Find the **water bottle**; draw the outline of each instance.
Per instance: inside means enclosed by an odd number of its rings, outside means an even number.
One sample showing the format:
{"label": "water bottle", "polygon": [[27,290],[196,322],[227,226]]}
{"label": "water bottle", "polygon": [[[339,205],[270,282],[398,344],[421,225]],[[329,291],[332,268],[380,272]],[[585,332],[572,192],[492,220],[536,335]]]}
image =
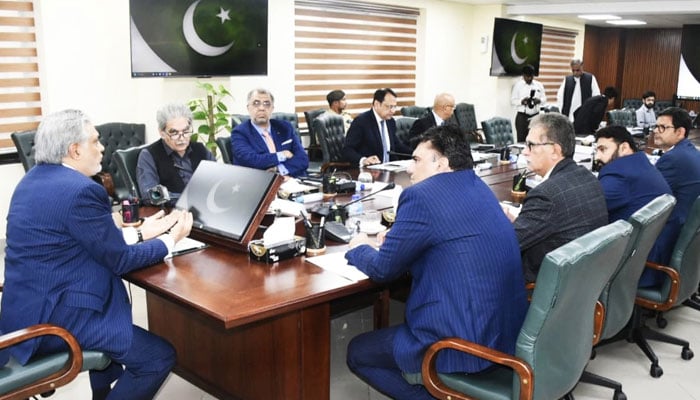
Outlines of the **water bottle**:
{"label": "water bottle", "polygon": [[351,198],[351,202],[356,201],[356,202],[349,205],[347,209],[348,215],[350,217],[361,215],[362,215],[363,211],[363,205],[361,201],[357,201],[356,200],[360,199],[361,198],[361,194],[354,194]]}

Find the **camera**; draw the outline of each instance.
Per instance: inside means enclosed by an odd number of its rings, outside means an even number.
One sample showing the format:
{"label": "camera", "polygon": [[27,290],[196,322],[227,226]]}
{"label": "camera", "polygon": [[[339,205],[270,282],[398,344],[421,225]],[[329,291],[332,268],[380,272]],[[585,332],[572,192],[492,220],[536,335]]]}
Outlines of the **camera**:
{"label": "camera", "polygon": [[530,91],[530,96],[527,100],[527,107],[533,109],[539,101],[534,97],[536,92],[534,89]]}
{"label": "camera", "polygon": [[152,205],[159,206],[163,205],[167,203],[171,200],[168,190],[165,186],[159,184],[152,188],[148,190],[147,196],[149,200]]}

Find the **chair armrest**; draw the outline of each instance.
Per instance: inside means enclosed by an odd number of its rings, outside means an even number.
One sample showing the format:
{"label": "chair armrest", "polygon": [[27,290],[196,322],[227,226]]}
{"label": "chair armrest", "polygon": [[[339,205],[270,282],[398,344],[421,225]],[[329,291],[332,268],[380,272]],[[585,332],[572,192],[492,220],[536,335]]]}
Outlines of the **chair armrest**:
{"label": "chair armrest", "polygon": [[323,175],[327,170],[331,168],[340,169],[351,169],[354,167],[348,162],[327,162],[322,165],[320,171]]}
{"label": "chair armrest", "polygon": [[531,302],[532,294],[535,288],[535,282],[529,282],[531,283],[526,283],[525,288],[527,292],[528,296],[526,301]]}
{"label": "chair armrest", "polygon": [[0,400],[15,398],[27,398],[41,393],[45,393],[71,382],[81,371],[83,363],[83,358],[82,351],[79,344],[73,335],[65,329],[55,325],[48,324],[35,325],[0,336],[0,349],[2,349],[27,340],[41,336],[52,335],[57,336],[67,343],[69,350],[69,359],[65,366],[55,373],[15,391],[4,395],[0,396]]}
{"label": "chair armrest", "polygon": [[471,342],[458,338],[446,338],[431,345],[425,353],[422,364],[422,374],[425,387],[432,395],[440,399],[457,399],[472,400],[472,398],[467,396],[452,389],[443,384],[438,375],[435,364],[437,359],[438,352],[445,349],[451,349],[463,352],[511,368],[519,376],[520,386],[520,400],[527,400],[532,399],[534,390],[533,373],[532,368],[524,361],[514,356]]}
{"label": "chair armrest", "polygon": [[601,339],[604,323],[606,315],[606,311],[604,306],[599,299],[596,303],[594,314],[594,322],[593,343],[594,347]]}
{"label": "chair armrest", "polygon": [[101,171],[96,174],[93,178],[97,183],[101,184],[105,188],[107,192],[110,197],[114,198],[115,190],[113,178],[109,172]]}
{"label": "chair armrest", "polygon": [[636,297],[635,303],[645,308],[657,311],[665,311],[670,309],[675,305],[680,287],[680,279],[678,271],[672,268],[648,261],[647,260],[645,267],[660,271],[668,275],[671,283],[669,294],[665,302],[659,303],[644,298]]}

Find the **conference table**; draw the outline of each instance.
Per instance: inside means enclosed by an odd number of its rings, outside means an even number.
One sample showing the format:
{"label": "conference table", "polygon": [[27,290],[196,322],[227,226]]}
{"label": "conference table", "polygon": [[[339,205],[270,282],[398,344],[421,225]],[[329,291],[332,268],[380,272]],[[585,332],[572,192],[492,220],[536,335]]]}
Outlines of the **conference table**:
{"label": "conference table", "polygon": [[[162,263],[129,274],[125,279],[146,290],[148,330],[167,339],[177,350],[177,363],[173,372],[220,399],[272,399],[298,400],[330,399],[330,327],[333,316],[361,306],[374,305],[376,327],[386,326],[388,319],[389,288],[367,280],[355,282],[306,262],[304,255],[273,264],[251,260],[247,254],[217,245],[212,245],[199,251],[174,257]],[[477,172],[491,187],[499,200],[509,200],[513,176],[520,171],[514,164],[495,166]],[[407,173],[371,170],[374,180],[382,182],[393,181],[405,187],[411,184]],[[365,210],[391,207],[391,200],[377,196],[363,201]],[[344,251],[347,246],[329,246],[327,251]],[[437,199],[436,207],[450,207]]]}

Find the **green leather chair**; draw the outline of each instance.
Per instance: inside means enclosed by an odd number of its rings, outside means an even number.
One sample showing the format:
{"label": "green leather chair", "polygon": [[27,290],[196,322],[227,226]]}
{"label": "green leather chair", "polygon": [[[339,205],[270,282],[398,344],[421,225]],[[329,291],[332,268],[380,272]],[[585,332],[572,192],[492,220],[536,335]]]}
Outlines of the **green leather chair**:
{"label": "green leather chair", "polygon": [[691,360],[694,355],[689,346],[689,342],[651,329],[645,324],[645,320],[648,315],[654,315],[682,304],[687,304],[699,310],[699,305],[693,305],[692,296],[697,292],[700,278],[700,196],[695,201],[677,240],[668,267],[648,262],[645,266],[661,271],[665,274],[665,278],[661,285],[655,287],[639,288],[637,292],[635,315],[633,321],[632,339],[644,352],[651,362],[650,375],[654,377],[659,377],[664,373],[658,362],[658,358],[649,344],[648,339],[682,346],[681,357],[685,360]]}
{"label": "green leather chair", "polygon": [[634,111],[626,109],[617,109],[613,110],[608,110],[607,115],[608,126],[637,127],[636,115]]}
{"label": "green leather chair", "polygon": [[482,140],[480,132],[481,130],[477,125],[474,106],[472,104],[464,103],[456,103],[454,111],[451,120],[455,121],[462,131],[467,133],[470,135],[469,139],[471,143],[481,142]]}
{"label": "green leather chair", "polygon": [[145,142],[145,124],[113,122],[94,126],[99,134],[99,139],[105,148],[102,161],[102,171],[109,174],[114,186],[113,191],[113,197],[119,200],[128,198],[130,191],[129,186],[123,186],[124,179],[120,177],[120,173],[113,156],[116,150],[121,149],[126,149],[131,147],[143,145]]}
{"label": "green leather chair", "polygon": [[317,117],[326,112],[326,109],[322,108],[318,109],[305,111],[304,112],[305,119],[309,133],[309,147],[318,146],[317,134],[313,131],[313,122]]}
{"label": "green leather chair", "polygon": [[408,146],[410,146],[410,137],[409,132],[414,123],[418,119],[411,117],[396,117],[395,120],[397,128],[396,133],[397,138],[402,142]]}
{"label": "green leather chair", "polygon": [[325,172],[328,168],[348,169],[353,167],[349,163],[343,160],[342,151],[345,141],[345,134],[344,123],[342,117],[326,113],[320,116],[314,120],[314,131],[318,136],[322,152],[322,166],[320,171]]}
{"label": "green leather chair", "polygon": [[28,131],[16,132],[11,133],[11,138],[17,150],[21,162],[24,168],[25,172],[35,165],[34,154],[34,138],[37,130],[26,130]]}
{"label": "green leather chair", "polygon": [[233,156],[231,150],[231,139],[229,135],[224,137],[217,137],[216,140],[217,145],[220,150],[222,159],[223,162],[229,164],[233,164]]}
{"label": "green leather chair", "polygon": [[430,111],[430,107],[414,106],[405,106],[401,108],[400,112],[402,116],[416,118],[420,118],[426,115]]}
{"label": "green leather chair", "polygon": [[[422,374],[410,374],[405,377],[411,383],[423,383],[431,394],[439,399],[479,399],[483,400],[528,399],[552,400],[566,396],[576,385],[590,357],[593,342],[594,312],[598,298],[609,279],[618,268],[632,232],[632,226],[625,221],[619,220],[576,239],[547,254],[541,266],[529,309],[516,344],[515,355],[505,354],[459,338],[447,338],[432,345],[426,352],[422,367]],[[446,349],[462,351],[493,361],[494,367],[477,374],[438,374],[435,369],[435,361],[440,351]]]}
{"label": "green leather chair", "polygon": [[129,191],[132,195],[136,195],[139,199],[143,198],[140,192],[136,176],[136,169],[139,155],[142,149],[148,145],[143,145],[141,146],[133,147],[125,149],[119,149],[114,152],[114,160],[119,172],[119,176],[121,180],[121,184],[126,188],[130,188]]}
{"label": "green leather chair", "polygon": [[271,115],[271,119],[285,120],[291,124],[294,129],[296,136],[300,137],[299,125],[298,120],[298,116],[296,113],[274,112]]}
{"label": "green leather chair", "polygon": [[[632,225],[633,229],[629,243],[624,253],[621,266],[615,273],[605,287],[599,299],[600,308],[599,312],[602,325],[600,336],[595,340],[600,340],[602,344],[611,339],[621,332],[629,322],[633,312],[639,280],[643,271],[649,253],[674,208],[676,201],[672,195],[664,194],[653,200],[630,216],[628,222]],[[624,400],[626,397],[622,391],[622,385],[618,382],[584,371],[580,382],[590,383],[607,387],[615,391],[614,400]]]}
{"label": "green leather chair", "polygon": [[511,122],[509,118],[497,117],[481,122],[485,138],[485,142],[489,144],[494,144],[497,148],[501,148],[511,144],[513,144],[513,132]]}

